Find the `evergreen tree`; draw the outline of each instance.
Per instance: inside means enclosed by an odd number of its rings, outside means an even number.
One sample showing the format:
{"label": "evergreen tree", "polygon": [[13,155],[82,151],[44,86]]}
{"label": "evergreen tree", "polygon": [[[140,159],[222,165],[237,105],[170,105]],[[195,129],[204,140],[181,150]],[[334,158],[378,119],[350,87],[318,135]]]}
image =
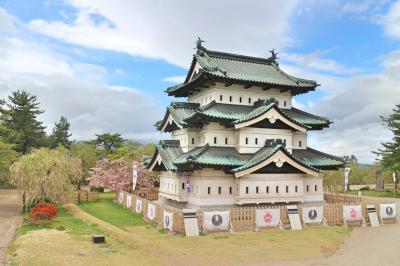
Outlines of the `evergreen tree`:
{"label": "evergreen tree", "polygon": [[109,134],[111,133],[105,133],[103,134],[96,134],[97,139],[96,140],[96,144],[99,146],[103,147],[107,152],[107,153],[111,153],[116,149],[122,146],[125,139],[123,139],[119,133]]}
{"label": "evergreen tree", "polygon": [[379,149],[373,153],[377,154],[381,164],[383,167],[392,171],[397,172],[398,176],[400,172],[400,104],[393,109],[393,114],[386,118],[381,116],[381,118],[386,125],[388,126],[389,130],[393,132],[393,137],[390,142],[382,143],[383,149]]}
{"label": "evergreen tree", "polygon": [[54,126],[53,131],[50,137],[51,147],[54,148],[60,146],[64,146],[65,148],[69,148],[72,143],[69,139],[70,136],[71,138],[71,134],[69,132],[70,124],[65,117],[61,116],[61,117],[60,121],[55,123],[55,128]]}
{"label": "evergreen tree", "polygon": [[[13,91],[8,97],[8,101],[2,100],[0,102],[0,124],[4,126],[9,132],[14,132],[18,137],[14,138],[16,146],[15,145],[15,150],[24,154],[30,151],[34,147],[42,147],[45,143],[46,135],[44,131],[45,127],[42,122],[37,120],[38,115],[42,114],[44,111],[39,108],[39,103],[36,96],[25,91],[21,91]],[[4,139],[7,139],[7,136],[3,136]]]}

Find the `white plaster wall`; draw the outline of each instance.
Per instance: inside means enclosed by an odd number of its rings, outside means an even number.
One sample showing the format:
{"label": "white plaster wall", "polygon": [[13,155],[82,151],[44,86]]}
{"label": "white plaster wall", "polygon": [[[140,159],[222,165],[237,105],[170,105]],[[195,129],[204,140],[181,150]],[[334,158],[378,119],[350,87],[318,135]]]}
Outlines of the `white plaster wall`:
{"label": "white plaster wall", "polygon": [[[321,177],[313,177],[307,176],[304,180],[304,191],[305,201],[323,201],[323,178]],[[308,192],[307,189],[307,185],[308,187]],[[316,188],[315,190],[315,186],[317,186]]]}
{"label": "white plaster wall", "polygon": [[[268,139],[279,139],[286,140],[286,147],[290,152],[292,148],[292,131],[284,129],[277,129],[255,128],[250,128],[246,127],[238,130],[239,141],[238,150],[241,153],[255,153],[261,148],[265,146],[265,141]],[[248,144],[246,144],[246,137],[248,140]],[[256,142],[256,137],[257,139],[257,145]]]}
{"label": "white plaster wall", "polygon": [[[237,132],[232,128],[227,128],[219,123],[211,122],[211,123],[204,125],[202,130],[200,134],[200,145],[204,145],[207,143],[211,146],[221,146],[236,147],[237,143]],[[214,144],[214,137],[218,138],[217,139],[217,144]],[[229,139],[228,140],[228,144],[225,144],[225,138]]]}
{"label": "white plaster wall", "polygon": [[[173,131],[171,135],[173,140],[178,140],[180,141],[180,145],[182,148],[183,152],[187,152],[196,147],[201,145],[200,136],[200,131],[201,130],[184,128],[185,129],[181,129]],[[194,144],[192,144],[192,139],[194,140]]]}
{"label": "white plaster wall", "polygon": [[[299,132],[295,131],[297,132],[293,132],[293,135],[292,140],[293,138],[292,144],[292,148],[299,149],[306,149],[307,145],[307,133]],[[300,140],[301,142],[301,147],[300,144]]]}
{"label": "white plaster wall", "polygon": [[[188,101],[198,103],[204,105],[214,100],[221,103],[241,105],[253,105],[256,100],[263,99],[268,99],[273,97],[279,101],[279,108],[292,108],[292,97],[289,91],[282,92],[278,89],[273,88],[265,91],[260,87],[251,87],[247,89],[244,88],[244,85],[240,85],[236,84],[226,87],[224,83],[216,82],[215,85],[208,88],[202,88],[199,92],[195,92],[188,97]],[[220,97],[222,94],[222,102]]]}
{"label": "white plaster wall", "polygon": [[183,190],[181,184],[185,182],[184,178],[178,179],[177,174],[172,172],[166,171],[161,171],[160,174],[160,189],[159,187],[160,196],[166,198],[178,201],[179,202],[184,202],[188,200],[188,194],[186,188],[186,184]]}

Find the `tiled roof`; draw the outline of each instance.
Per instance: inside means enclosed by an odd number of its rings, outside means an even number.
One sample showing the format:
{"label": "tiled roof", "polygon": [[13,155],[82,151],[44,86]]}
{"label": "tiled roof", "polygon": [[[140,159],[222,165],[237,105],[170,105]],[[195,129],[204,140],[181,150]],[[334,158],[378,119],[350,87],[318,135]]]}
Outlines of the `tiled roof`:
{"label": "tiled roof", "polygon": [[335,169],[343,166],[343,161],[338,157],[326,154],[310,148],[304,149],[294,149],[291,155],[281,143],[274,146],[264,147],[254,154],[242,154],[232,147],[223,147],[204,145],[206,146],[197,147],[186,153],[183,152],[179,145],[179,141],[163,141],[156,145],[156,150],[148,165],[152,164],[159,154],[167,170],[173,171],[177,171],[184,168],[184,165],[191,165],[190,167],[204,166],[213,167],[222,167],[227,169],[232,172],[238,172],[252,167],[266,160],[280,150],[295,161],[307,168],[317,171],[328,169]]}
{"label": "tiled roof", "polygon": [[[168,88],[166,91],[169,95],[182,96],[187,96],[191,89],[204,77],[210,78],[215,78],[231,82],[246,83],[246,82],[261,86],[270,86],[281,87],[291,89],[293,94],[303,93],[315,89],[318,85],[315,81],[297,78],[289,75],[281,70],[275,60],[267,59],[213,51],[202,49],[197,52],[194,56],[191,68],[184,83],[179,85]],[[201,67],[201,72],[196,76],[190,80],[189,79],[193,72],[196,61]]]}
{"label": "tiled roof", "polygon": [[276,104],[272,101],[266,100],[256,101],[253,106],[228,104],[218,103],[214,101],[201,107],[197,104],[179,103],[175,103],[168,107],[164,119],[156,124],[156,127],[159,131],[167,120],[170,113],[175,120],[181,127],[191,127],[193,124],[198,122],[199,118],[222,122],[229,126],[251,120],[263,114],[272,108],[276,108],[276,110],[289,120],[304,127],[314,129],[320,129],[327,126],[331,123],[328,119],[310,114],[295,108],[287,109],[278,108]]}
{"label": "tiled roof", "polygon": [[335,168],[338,167],[343,167],[344,165],[344,161],[342,158],[324,153],[311,148],[307,147],[307,149],[293,149],[292,152],[293,155],[298,158],[305,162],[306,164],[311,165],[314,167],[323,169],[327,169],[331,167]]}

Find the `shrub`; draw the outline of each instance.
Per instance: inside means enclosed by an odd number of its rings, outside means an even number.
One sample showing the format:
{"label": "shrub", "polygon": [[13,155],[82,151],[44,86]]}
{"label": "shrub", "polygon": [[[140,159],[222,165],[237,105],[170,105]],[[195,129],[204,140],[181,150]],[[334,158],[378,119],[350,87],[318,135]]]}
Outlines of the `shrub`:
{"label": "shrub", "polygon": [[44,197],[39,197],[32,200],[31,204],[27,206],[27,210],[29,211],[34,207],[40,203],[42,201],[49,203],[53,203],[51,199],[49,198],[51,197],[46,196]]}
{"label": "shrub", "polygon": [[36,206],[31,209],[30,213],[30,217],[34,220],[49,220],[52,218],[56,217],[57,213],[57,209],[56,205],[47,202],[43,200],[41,200]]}

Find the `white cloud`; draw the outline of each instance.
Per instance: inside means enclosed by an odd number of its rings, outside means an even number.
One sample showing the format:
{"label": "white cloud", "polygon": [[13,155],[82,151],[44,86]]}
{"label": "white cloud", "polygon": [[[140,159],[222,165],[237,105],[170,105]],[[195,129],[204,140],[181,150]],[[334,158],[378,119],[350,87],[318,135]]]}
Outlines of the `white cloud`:
{"label": "white cloud", "polygon": [[387,36],[398,39],[400,38],[400,1],[397,1],[397,2],[393,4],[386,15],[381,18],[379,22],[383,25],[385,33]]}
{"label": "white cloud", "polygon": [[3,31],[11,32],[15,30],[15,27],[13,23],[13,18],[7,11],[0,7],[0,30],[5,30]]}
{"label": "white cloud", "polygon": [[[124,52],[132,55],[153,58],[160,58],[183,67],[187,67],[191,59],[191,50],[187,47],[194,47],[194,42],[198,35],[207,41],[206,46],[215,49],[267,56],[267,51],[272,47],[281,48],[289,44],[288,29],[289,19],[297,4],[297,0],[285,1],[285,3],[257,1],[256,0],[248,1],[245,6],[242,1],[213,1],[209,0],[200,2],[184,1],[157,1],[129,2],[120,0],[116,1],[87,1],[70,1],[70,4],[78,9],[76,20],[71,24],[59,21],[48,21],[41,19],[34,20],[30,22],[31,29],[57,39],[70,43],[92,48]],[[93,15],[99,15],[107,19],[101,22],[94,21]]]}
{"label": "white cloud", "polygon": [[172,77],[167,77],[162,79],[162,81],[173,83],[183,83],[186,77],[187,76],[170,76]]}
{"label": "white cloud", "polygon": [[363,162],[372,162],[375,156],[370,152],[379,148],[381,142],[388,141],[391,137],[390,131],[382,125],[380,115],[389,115],[396,104],[400,103],[400,68],[400,51],[395,51],[385,56],[383,64],[385,67],[381,73],[358,76],[338,81],[341,85],[343,89],[336,91],[331,91],[332,95],[324,100],[316,102],[314,106],[308,108],[308,111],[325,116],[333,120],[334,124],[329,128],[319,133],[311,133],[310,144],[322,150],[331,151],[339,155],[354,154]]}

